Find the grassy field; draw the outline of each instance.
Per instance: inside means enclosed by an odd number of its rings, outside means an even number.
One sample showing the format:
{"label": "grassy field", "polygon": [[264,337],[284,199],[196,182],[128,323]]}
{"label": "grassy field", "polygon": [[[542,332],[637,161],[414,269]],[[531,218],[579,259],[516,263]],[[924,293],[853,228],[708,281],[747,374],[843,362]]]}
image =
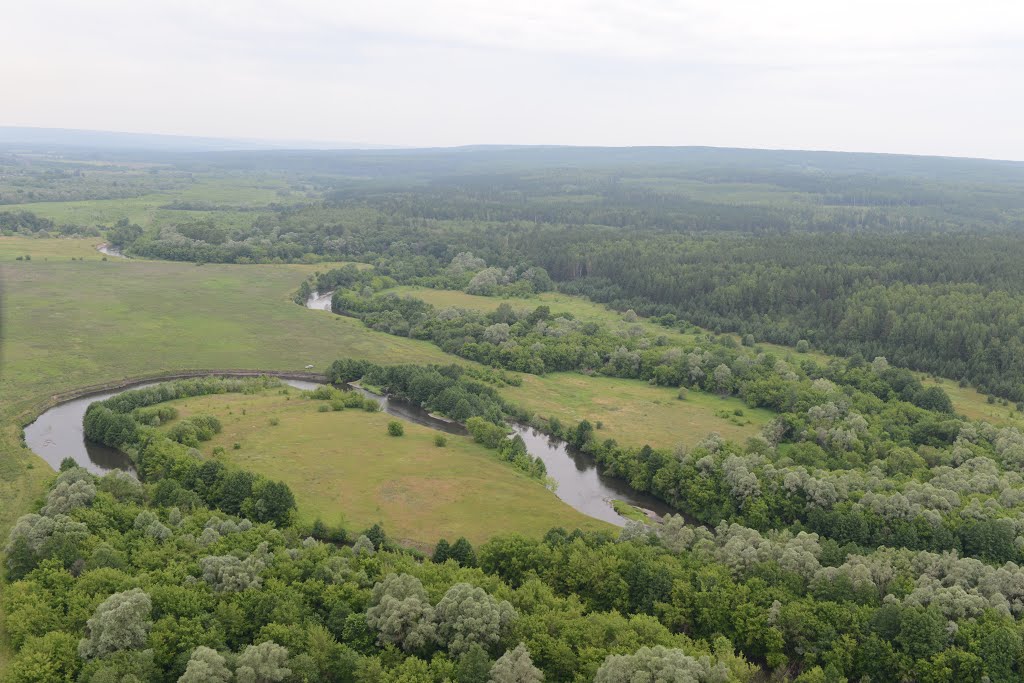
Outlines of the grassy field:
{"label": "grassy field", "polygon": [[273,203],[287,204],[301,198],[290,193],[286,182],[279,178],[267,178],[256,175],[240,175],[236,177],[216,178],[203,178],[191,184],[180,182],[173,187],[134,197],[112,199],[42,202],[3,205],[0,211],[29,211],[60,224],[72,224],[90,226],[110,226],[122,217],[143,226],[166,225],[202,218],[212,218],[221,226],[249,225],[255,216],[251,212],[176,210],[160,208],[175,200],[190,202],[205,202],[232,208],[240,206],[261,207]]}
{"label": "grassy field", "polygon": [[46,261],[51,260],[70,261],[71,258],[101,261],[105,257],[95,248],[105,240],[98,238],[38,239],[19,237],[10,237],[0,236],[0,262],[11,261],[16,261],[18,257],[30,256],[35,261]]}
{"label": "grassy field", "polygon": [[[427,549],[442,536],[452,540],[462,535],[475,543],[509,530],[538,537],[554,526],[609,530],[611,526],[583,515],[561,501],[537,480],[530,478],[466,436],[447,435],[447,447],[439,448],[433,442],[436,430],[404,422],[405,436],[392,438],[386,431],[392,416],[349,409],[339,412],[317,412],[326,402],[306,399],[294,388],[286,396],[274,390],[257,395],[217,395],[171,402],[179,408],[181,419],[195,413],[216,414],[225,430],[200,449],[208,455],[216,445],[225,447],[227,460],[277,480],[287,481],[296,495],[301,519],[312,522],[317,517],[355,532],[379,522],[393,538]],[[270,425],[270,417],[278,418],[279,424]]]}
{"label": "grassy field", "polygon": [[[326,266],[281,265],[237,266],[117,260],[100,261],[88,240],[4,238],[0,250],[0,290],[3,294],[0,315],[0,539],[41,494],[53,471],[22,445],[22,427],[48,406],[54,395],[83,386],[184,369],[264,369],[301,370],[309,363],[320,369],[342,354],[362,357],[379,362],[452,362],[431,344],[370,332],[358,321],[304,309],[289,300],[303,277]],[[33,253],[32,261],[14,261],[14,255]],[[84,262],[69,260],[73,254],[87,256]]]}
{"label": "grassy field", "polygon": [[[59,393],[84,386],[186,369],[255,369],[302,370],[307,363],[321,369],[341,355],[353,355],[381,362],[450,362],[450,358],[429,344],[369,331],[360,322],[302,308],[289,300],[299,281],[316,266],[231,266],[114,260],[81,262],[54,256],[47,260],[1,262],[0,283],[3,291],[0,398],[0,538],[41,492],[51,471],[21,443],[21,429]],[[77,240],[5,239],[5,249],[19,253],[30,247],[37,253],[69,254],[83,245]]]}
{"label": "grassy field", "polygon": [[[589,377],[575,373],[553,373],[543,377],[523,375],[523,386],[501,390],[506,397],[545,418],[555,416],[564,421],[577,422],[582,419],[603,423],[602,435],[630,445],[648,444],[658,447],[672,447],[680,443],[691,446],[716,430],[725,438],[742,440],[757,433],[771,417],[770,411],[747,408],[740,399],[725,399],[699,391],[690,391],[686,401],[677,400],[677,390],[663,387],[654,387],[640,381],[603,377]],[[516,308],[533,308],[539,305],[549,305],[553,313],[569,312],[581,320],[598,322],[616,328],[638,324],[651,334],[664,334],[674,339],[692,341],[696,337],[667,330],[661,326],[642,319],[635,323],[626,323],[619,313],[583,298],[550,292],[527,298],[501,298],[477,296],[458,291],[411,287],[397,287],[389,291],[422,299],[437,307],[455,306],[478,311],[492,311],[504,301]],[[734,415],[739,409],[744,415]]]}
{"label": "grassy field", "polygon": [[453,306],[472,310],[488,312],[493,311],[502,303],[508,303],[515,309],[524,309],[531,310],[541,305],[549,306],[553,314],[569,313],[581,321],[602,323],[614,329],[625,328],[639,324],[647,333],[655,335],[664,335],[673,340],[694,340],[695,336],[674,331],[642,318],[633,324],[625,322],[621,314],[601,304],[595,303],[587,299],[554,292],[546,292],[530,297],[489,297],[473,295],[453,290],[441,290],[410,286],[401,286],[385,291],[413,296],[440,308]]}
{"label": "grassy field", "polygon": [[[649,444],[656,447],[673,447],[678,444],[694,445],[713,431],[728,439],[741,441],[757,433],[774,416],[769,410],[749,408],[738,398],[723,398],[703,392],[689,391],[685,400],[678,400],[678,389],[654,386],[635,380],[582,375],[574,373],[553,373],[542,377],[523,375],[523,385],[502,390],[503,396],[545,418],[555,416],[562,420],[576,422],[585,418],[594,423],[600,421],[603,425],[598,435],[602,438],[613,438],[623,445]],[[734,415],[737,410],[743,411],[741,416]]]}

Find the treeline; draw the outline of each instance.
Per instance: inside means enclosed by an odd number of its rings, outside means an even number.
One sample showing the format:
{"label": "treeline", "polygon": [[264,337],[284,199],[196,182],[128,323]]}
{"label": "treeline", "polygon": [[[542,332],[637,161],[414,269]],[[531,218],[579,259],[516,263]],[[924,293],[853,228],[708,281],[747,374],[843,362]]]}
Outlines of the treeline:
{"label": "treeline", "polygon": [[221,425],[214,416],[196,415],[178,422],[163,436],[153,428],[177,417],[174,408],[157,404],[181,398],[231,392],[254,393],[279,384],[279,380],[267,377],[237,379],[209,377],[174,381],[140,389],[126,391],[108,399],[90,404],[83,421],[85,436],[88,440],[119,449],[129,455],[141,479],[154,485],[153,499],[163,505],[190,508],[202,505],[231,514],[244,514],[257,521],[286,524],[296,509],[294,496],[287,485],[228,465],[217,459],[201,460],[194,448],[220,431]]}
{"label": "treeline", "polygon": [[1024,400],[1024,345],[1020,333],[1024,303],[1024,281],[1014,264],[1024,253],[1015,237],[974,237],[966,250],[960,238],[860,236],[853,238],[807,236],[762,238],[757,241],[708,238],[697,240],[666,238],[597,241],[581,235],[567,243],[562,236],[551,233],[523,242],[530,256],[557,278],[567,280],[560,286],[564,292],[584,295],[622,310],[630,308],[647,315],[671,315],[709,329],[734,331],[768,341],[792,345],[802,338],[835,355],[885,356],[897,364],[969,382],[983,392]]}
{"label": "treeline", "polygon": [[502,425],[506,417],[522,417],[521,411],[503,399],[492,384],[506,384],[504,374],[485,373],[455,364],[444,366],[435,365],[425,366],[408,364],[383,366],[356,359],[338,359],[328,368],[327,377],[332,383],[341,384],[360,380],[393,396],[410,401],[432,412],[440,413],[463,423],[473,417],[480,417],[495,425]]}
{"label": "treeline", "polygon": [[[529,294],[558,283],[564,290],[647,315],[672,314],[689,323],[790,345],[801,339],[836,354],[884,355],[898,364],[967,381],[983,391],[1016,400],[1024,400],[1024,352],[1019,331],[1024,281],[1017,266],[1024,254],[1018,236],[1024,222],[1019,165],[855,157],[827,159],[827,169],[783,165],[781,158],[804,159],[799,153],[777,156],[721,150],[640,150],[633,154],[591,149],[586,152],[487,152],[448,159],[355,157],[302,160],[312,168],[363,168],[373,181],[320,175],[316,182],[327,198],[302,205],[272,206],[241,221],[184,220],[127,236],[126,253],[173,260],[250,263],[343,260],[376,263],[381,274],[403,282],[492,294]],[[445,268],[466,251],[489,264],[468,279]],[[115,227],[111,232],[119,242],[126,235]],[[282,168],[301,162],[281,159]]]}
{"label": "treeline", "polygon": [[[503,302],[489,313],[456,308],[439,309],[415,297],[376,292],[395,283],[391,278],[372,275],[372,270],[359,271],[350,266],[318,276],[317,283],[331,282],[337,287],[332,300],[332,311],[359,318],[371,328],[391,334],[429,340],[443,350],[492,367],[535,374],[551,371],[575,371],[642,380],[662,386],[694,388],[723,395],[739,394],[753,407],[768,407],[778,411],[786,410],[794,403],[782,375],[774,366],[774,355],[759,363],[739,362],[750,357],[750,350],[739,348],[730,336],[687,342],[650,332],[638,323],[636,312],[628,309],[619,328],[595,322],[580,322],[570,313],[553,314],[545,304],[529,310]],[[909,369],[885,366],[884,370],[864,375],[865,362],[859,355],[841,378],[886,400],[894,395],[918,406],[951,413],[951,401],[940,387],[925,388]],[[668,330],[690,328],[670,312],[653,319]],[[349,280],[338,275],[342,270],[353,276]],[[747,335],[744,340],[754,345],[753,335]]]}
{"label": "treeline", "polygon": [[19,235],[47,237],[52,235],[67,236],[98,236],[101,232],[96,228],[70,224],[64,224],[58,225],[53,221],[28,211],[0,211],[0,235],[9,236]]}
{"label": "treeline", "polygon": [[3,597],[5,625],[16,652],[9,669],[10,682],[140,680],[157,682],[264,681],[582,681],[689,680],[705,683],[773,679],[810,682],[851,680],[1012,681],[1020,678],[1024,646],[1015,571],[973,567],[953,557],[885,550],[852,555],[812,534],[767,535],[723,524],[712,533],[672,517],[654,531],[632,524],[620,536],[553,529],[541,540],[504,535],[474,548],[464,541],[437,546],[437,561],[395,549],[379,528],[367,530],[350,545],[320,542],[307,528],[288,523],[280,527],[198,506],[174,506],[160,501],[155,486],[116,472],[99,478],[67,464],[38,512],[19,519],[5,548],[9,571]]}

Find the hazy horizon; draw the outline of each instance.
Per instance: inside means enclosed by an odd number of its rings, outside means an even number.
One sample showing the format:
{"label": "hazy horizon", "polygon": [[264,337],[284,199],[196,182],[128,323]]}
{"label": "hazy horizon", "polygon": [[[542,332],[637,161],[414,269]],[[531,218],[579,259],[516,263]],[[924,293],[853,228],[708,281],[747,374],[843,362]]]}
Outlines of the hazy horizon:
{"label": "hazy horizon", "polygon": [[446,147],[470,145],[699,146],[913,154],[1024,160],[1024,93],[1017,85],[1024,70],[1024,5],[997,0],[973,3],[869,1],[842,8],[801,0],[772,5],[745,0],[723,7],[691,2],[526,2],[507,7],[448,0],[430,4],[356,1],[342,6],[320,0],[259,4],[102,0],[92,3],[45,1],[8,7],[0,38],[0,87],[10,94],[0,125],[198,137],[396,147]]}
{"label": "hazy horizon", "polygon": [[[345,152],[382,151],[451,150],[477,148],[513,148],[622,149],[638,148],[745,150],[760,152],[777,152],[914,156],[1024,164],[1024,159],[952,155],[829,149],[818,149],[700,145],[599,145],[543,144],[487,142],[450,145],[412,146],[360,141],[330,141],[219,137],[204,135],[184,135],[151,131],[129,131],[0,125],[0,146],[13,143],[3,137],[3,132],[9,130],[68,133],[117,137],[128,136],[144,139],[163,138],[167,140],[198,141],[208,141],[212,143],[238,143],[238,147],[220,144],[206,150],[186,149],[182,151],[278,151]],[[67,144],[54,139],[50,141],[35,143],[43,145],[89,148],[94,146],[84,143]],[[125,149],[157,149],[152,145],[139,144]],[[174,147],[161,147],[171,151]]]}

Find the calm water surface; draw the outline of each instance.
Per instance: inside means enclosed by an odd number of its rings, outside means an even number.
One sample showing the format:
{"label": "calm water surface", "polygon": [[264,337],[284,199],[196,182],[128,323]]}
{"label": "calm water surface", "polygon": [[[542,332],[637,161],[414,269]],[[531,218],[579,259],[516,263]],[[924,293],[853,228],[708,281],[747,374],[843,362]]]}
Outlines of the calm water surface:
{"label": "calm water surface", "polygon": [[[622,480],[602,474],[593,458],[572,448],[564,441],[552,438],[527,426],[513,424],[514,433],[522,437],[530,454],[541,459],[545,464],[548,474],[557,484],[556,495],[572,507],[589,516],[622,526],[626,521],[616,513],[609,502],[613,499],[623,500],[659,517],[674,511],[670,507],[652,496],[635,491]],[[114,469],[121,469],[136,474],[132,463],[125,454],[114,449],[89,442],[84,438],[83,419],[89,405],[128,390],[151,386],[157,382],[147,382],[117,390],[95,394],[68,401],[48,410],[24,430],[27,446],[56,470],[64,458],[71,457],[81,466],[93,473],[101,475]],[[377,401],[386,413],[404,420],[451,434],[463,435],[467,433],[462,425],[430,414],[420,406],[404,400],[378,395],[358,387],[347,387]],[[301,390],[312,390],[318,387],[318,383],[300,380],[281,379],[288,385]]]}

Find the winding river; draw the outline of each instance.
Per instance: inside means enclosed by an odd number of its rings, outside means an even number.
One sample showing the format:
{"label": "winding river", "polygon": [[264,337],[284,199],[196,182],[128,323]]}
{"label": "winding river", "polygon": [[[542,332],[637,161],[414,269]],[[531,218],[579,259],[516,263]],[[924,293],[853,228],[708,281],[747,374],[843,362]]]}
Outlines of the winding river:
{"label": "winding river", "polygon": [[[593,458],[572,448],[564,441],[552,438],[525,425],[513,424],[512,428],[525,442],[529,453],[544,462],[549,476],[556,482],[556,496],[583,514],[621,526],[626,521],[613,510],[610,500],[621,500],[643,509],[656,518],[674,511],[669,506],[652,496],[638,492],[619,479],[602,474]],[[120,451],[85,441],[82,419],[90,403],[103,400],[124,391],[154,385],[155,381],[147,381],[113,390],[89,395],[66,401],[44,412],[24,430],[25,441],[30,448],[56,470],[64,458],[69,457],[91,472],[101,475],[115,468],[134,472],[131,460]],[[419,406],[406,401],[375,394],[358,387],[348,387],[380,402],[384,412],[407,421],[452,434],[467,434],[463,425],[431,415]],[[307,308],[330,311],[332,291],[322,294],[314,293],[307,302]],[[313,381],[281,378],[286,384],[299,389],[310,390],[319,386]]]}
{"label": "winding river", "polygon": [[[538,457],[544,462],[549,475],[557,484],[556,495],[569,505],[587,515],[621,526],[626,522],[611,508],[610,499],[623,500],[659,517],[673,510],[656,498],[636,491],[619,479],[603,475],[591,457],[568,446],[566,442],[551,438],[527,426],[514,424],[512,430],[523,438],[531,455]],[[72,458],[81,466],[98,476],[117,468],[135,473],[130,459],[121,451],[85,441],[83,427],[83,417],[89,405],[127,390],[151,386],[157,382],[148,381],[111,391],[93,394],[66,401],[44,412],[24,430],[26,445],[56,470],[64,458]],[[410,422],[453,434],[466,434],[465,429],[459,424],[431,415],[420,407],[406,401],[378,395],[357,387],[351,389],[378,401],[386,413]],[[282,379],[287,385],[308,391],[317,387],[317,383],[303,380]]]}
{"label": "winding river", "polygon": [[[656,518],[675,511],[655,497],[638,492],[620,479],[603,475],[592,457],[573,448],[560,439],[554,439],[525,425],[513,424],[512,429],[524,439],[530,454],[541,459],[545,463],[548,473],[557,483],[556,493],[560,499],[587,515],[622,526],[625,520],[615,512],[610,503],[614,499],[621,500],[641,508]],[[382,405],[386,412],[411,421],[453,433],[466,433],[461,426],[435,419],[420,408],[407,402],[384,398]],[[315,291],[307,299],[306,308],[331,311],[332,290],[322,293]],[[364,391],[363,393],[381,400],[379,396]]]}

